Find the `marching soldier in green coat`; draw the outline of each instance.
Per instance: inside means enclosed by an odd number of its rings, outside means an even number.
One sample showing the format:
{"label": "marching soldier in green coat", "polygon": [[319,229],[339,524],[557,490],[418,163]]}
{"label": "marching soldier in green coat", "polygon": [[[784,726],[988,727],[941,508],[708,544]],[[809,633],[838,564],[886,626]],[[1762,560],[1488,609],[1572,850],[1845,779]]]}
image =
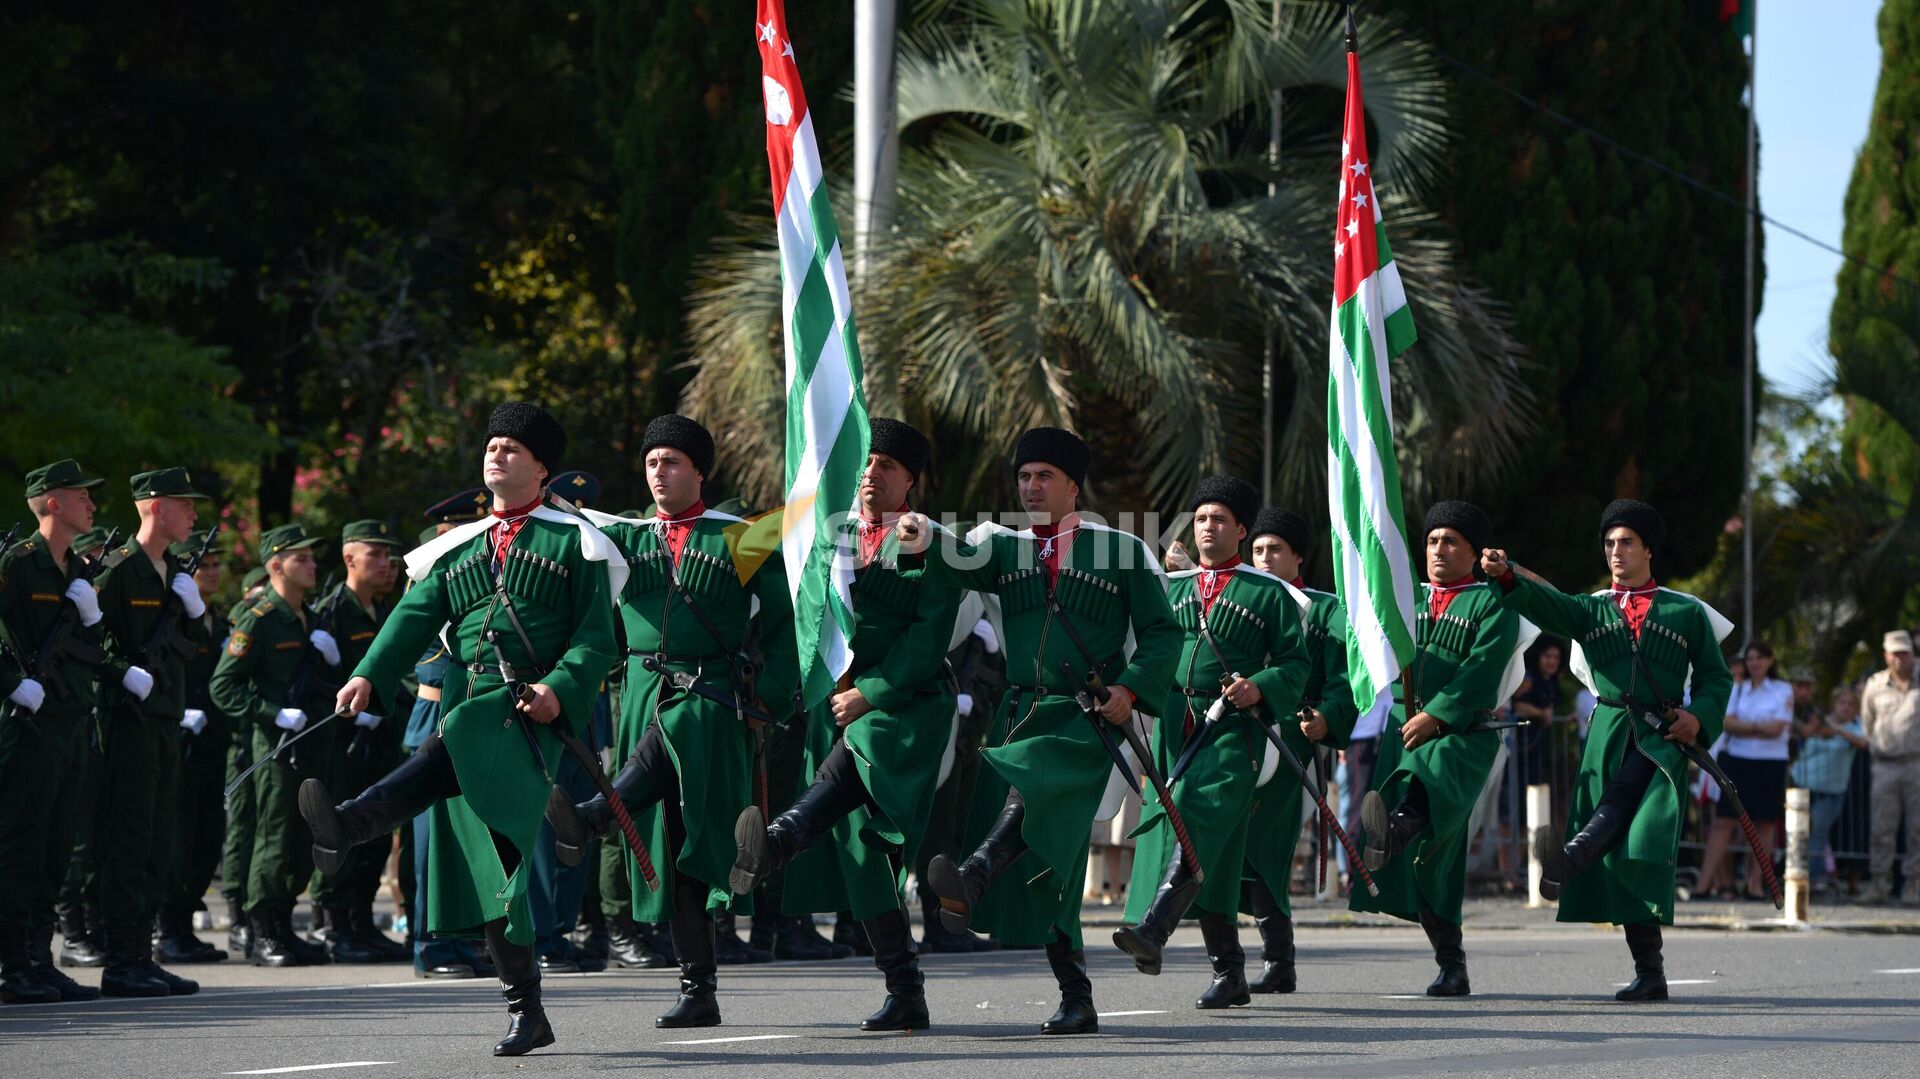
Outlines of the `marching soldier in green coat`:
{"label": "marching soldier in green coat", "polygon": [[1504,698],[1500,688],[1520,642],[1520,619],[1499,605],[1492,590],[1471,575],[1491,526],[1485,512],[1470,503],[1446,500],[1431,507],[1424,524],[1427,583],[1417,595],[1416,653],[1409,667],[1413,696],[1394,712],[1383,735],[1375,786],[1363,799],[1364,859],[1381,891],[1377,898],[1354,888],[1350,908],[1420,921],[1432,945],[1440,972],[1425,992],[1432,997],[1464,997],[1471,992],[1461,934],[1469,820],[1496,758],[1501,738],[1488,725]]}
{"label": "marching soldier in green coat", "polygon": [[[220,863],[226,823],[221,799],[229,747],[234,735],[231,723],[212,702],[210,692],[211,675],[225,646],[231,624],[225,613],[211,605],[222,579],[223,569],[218,549],[205,552],[192,577],[205,610],[200,617],[194,652],[185,665],[186,707],[181,720],[180,780],[174,829],[175,847],[171,876],[158,918],[157,960],[167,964],[218,962],[227,958],[229,953],[201,940],[193,930],[194,914],[204,908],[203,898]],[[184,563],[201,551],[207,536],[198,532],[169,547],[169,553]]]}
{"label": "marching soldier in green coat", "polygon": [[[705,428],[687,417],[667,414],[648,423],[641,453],[657,516],[646,521],[593,513],[632,568],[620,601],[628,652],[615,735],[616,758],[625,761],[613,784],[658,858],[662,889],[655,895],[633,880],[635,920],[667,920],[681,976],[679,999],[655,1024],[663,1028],[718,1026],[714,914],[726,910],[731,898],[726,883],[736,855],[732,826],[747,803],[765,800],[764,761],[759,715],[782,720],[794,712],[798,677],[788,587],[776,542],[751,542],[745,521],[705,508],[700,489],[713,464],[713,439]],[[548,810],[562,864],[575,865],[612,826],[612,808],[599,796],[575,807],[558,797]],[[764,668],[755,680],[741,656],[757,598]]]}
{"label": "marching soldier in green coat", "polygon": [[306,602],[318,577],[314,550],[322,541],[294,523],[265,531],[259,541],[259,554],[268,573],[268,586],[257,599],[237,612],[227,646],[210,681],[213,701],[249,739],[254,820],[246,892],[252,935],[250,960],[254,965],[277,967],[328,963],[327,950],[301,938],[292,927],[292,910],[313,868],[298,813],[298,785],[317,771],[324,757],[314,745],[289,746],[292,738],[331,710],[316,681],[329,659],[338,660],[338,645],[328,632],[311,627]]}
{"label": "marching soldier in green coat", "polygon": [[132,476],[131,493],[141,522],[134,538],[105,555],[99,586],[108,654],[101,669],[100,705],[105,747],[98,829],[93,845],[99,859],[101,901],[107,959],[100,986],[107,996],[161,996],[197,993],[198,984],[167,972],[151,958],[152,925],[171,871],[175,838],[169,826],[177,814],[181,727],[188,701],[187,664],[204,642],[206,609],[197,585],[168,548],[191,535],[198,515],[195,503],[207,497],[193,489],[186,468],[170,468]]}
{"label": "marching soldier in green coat", "polygon": [[442,636],[458,663],[447,670],[439,729],[414,755],[358,797],[335,806],[321,782],[309,781],[300,792],[301,811],[312,831],[314,863],[325,873],[339,872],[355,846],[387,837],[404,822],[430,807],[433,836],[425,929],[433,934],[484,938],[501,981],[511,1022],[493,1053],[517,1057],[555,1040],[543,1006],[526,887],[527,869],[563,742],[555,730],[572,732],[586,723],[594,696],[614,659],[613,598],[627,571],[612,543],[585,519],[548,504],[546,485],[565,452],[566,434],[550,414],[531,404],[509,403],[497,407],[489,419],[483,472],[495,503],[490,517],[450,531],[406,556],[410,586],[335,701],[336,714],[353,715],[392,706],[401,680],[435,636]]}
{"label": "marching soldier in green coat", "polygon": [[[1173,574],[1168,600],[1185,637],[1169,697],[1160,715],[1154,751],[1161,774],[1170,781],[1176,806],[1196,849],[1185,851],[1156,792],[1149,788],[1138,828],[1126,925],[1114,932],[1114,942],[1147,975],[1159,974],[1163,947],[1190,906],[1195,908],[1215,976],[1195,1006],[1208,1009],[1247,1005],[1250,999],[1235,922],[1241,902],[1242,870],[1251,849],[1271,838],[1251,831],[1258,804],[1277,797],[1292,804],[1292,834],[1298,835],[1299,783],[1274,791],[1278,779],[1256,791],[1264,759],[1274,751],[1258,725],[1271,722],[1282,731],[1300,726],[1294,716],[1310,668],[1298,594],[1282,580],[1241,561],[1238,555],[1259,507],[1258,492],[1237,477],[1217,476],[1201,480],[1192,504],[1198,568]],[[1295,738],[1295,754],[1306,760],[1306,743]],[[1192,748],[1192,755],[1176,779],[1175,766]],[[1205,872],[1204,882],[1193,873],[1196,862]]]}
{"label": "marching soldier in green coat", "polygon": [[1667,1001],[1660,925],[1672,923],[1675,868],[1687,792],[1688,762],[1676,743],[1709,745],[1719,736],[1733,681],[1718,645],[1732,625],[1697,598],[1656,585],[1651,562],[1665,538],[1665,522],[1654,506],[1623,498],[1607,506],[1599,530],[1612,581],[1608,590],[1572,597],[1509,561],[1505,550],[1490,549],[1481,560],[1502,605],[1577,643],[1573,669],[1598,698],[1568,809],[1566,843],[1557,843],[1550,827],[1536,830],[1533,847],[1544,868],[1543,896],[1559,900],[1559,921],[1621,923],[1635,964],[1635,979],[1614,997],[1621,1002]]}
{"label": "marching soldier in green coat", "polygon": [[[320,598],[315,606],[330,613],[331,632],[339,645],[342,671],[353,671],[369,650],[388,612],[383,601],[400,541],[384,520],[359,520],[346,525],[339,536],[344,576],[333,592]],[[397,962],[409,956],[407,947],[386,937],[373,922],[372,907],[391,848],[371,842],[353,851],[347,867],[337,874],[315,873],[309,890],[313,900],[325,913],[325,944],[333,961],[345,963]],[[319,776],[332,794],[350,797],[359,794],[399,764],[403,723],[371,710],[308,741],[324,761]]]}
{"label": "marching soldier in green coat", "polygon": [[[960,866],[939,855],[928,868],[947,928],[960,933],[975,919],[1008,944],[1043,944],[1062,995],[1061,1007],[1040,1028],[1046,1034],[1094,1034],[1099,1028],[1082,946],[1079,914],[1091,828],[1112,771],[1116,732],[1099,725],[1128,723],[1134,710],[1154,715],[1163,707],[1183,638],[1168,606],[1165,581],[1155,555],[1140,538],[1082,519],[1076,508],[1091,456],[1080,437],[1057,428],[1033,428],[1019,437],[1014,456],[1018,490],[1030,527],[1015,532],[992,524],[976,530],[973,542],[961,542],[917,514],[905,514],[897,526],[902,551],[927,553],[925,579],[1000,596],[1011,681],[984,758],[1002,783],[980,783],[975,807],[1000,806],[979,845]],[[1076,699],[1092,674],[1111,691],[1091,716]],[[1136,645],[1129,657],[1124,650],[1130,634]]]}
{"label": "marching soldier in green coat", "polygon": [[[0,629],[5,643],[0,659],[0,822],[0,947],[0,1003],[41,1003],[98,998],[100,991],[73,982],[53,966],[50,949],[56,895],[65,877],[78,822],[83,819],[81,778],[89,750],[88,719],[94,703],[95,666],[104,658],[98,647],[102,614],[94,587],[70,547],[75,536],[91,527],[95,511],[89,490],[105,481],[87,476],[76,461],[64,459],[29,472],[24,479],[28,505],[37,522],[37,532],[0,553]],[[43,681],[30,667],[58,628],[65,637],[61,658]]]}
{"label": "marching soldier in green coat", "polygon": [[[1345,749],[1357,718],[1347,678],[1346,624],[1343,604],[1335,594],[1308,588],[1300,570],[1312,552],[1311,529],[1306,519],[1289,510],[1266,508],[1255,521],[1252,542],[1253,564],[1292,584],[1311,603],[1302,625],[1310,666],[1304,690],[1291,722],[1280,725],[1286,742],[1323,782],[1330,774],[1325,749]],[[1247,986],[1251,994],[1292,993],[1297,985],[1289,884],[1303,817],[1300,785],[1288,769],[1276,769],[1271,780],[1263,787],[1248,830],[1246,911],[1254,917],[1262,942],[1262,973]]]}
{"label": "marching soldier in green coat", "polygon": [[[884,1006],[860,1024],[863,1031],[921,1030],[930,1025],[923,982],[900,893],[901,864],[908,864],[925,830],[942,760],[953,731],[955,697],[944,662],[962,595],[954,586],[926,579],[923,555],[888,559],[884,544],[900,515],[908,511],[907,496],[930,455],[928,441],[917,429],[894,419],[872,418],[869,459],[859,487],[858,566],[852,590],[855,626],[850,642],[853,660],[837,691],[809,715],[807,762],[816,779],[792,807],[768,823],[757,805],[743,809],[734,830],[739,852],[730,878],[733,893],[745,895],[763,878],[787,864],[785,899],[789,913],[847,909],[860,919],[889,992]],[[834,842],[814,845],[831,832]]]}

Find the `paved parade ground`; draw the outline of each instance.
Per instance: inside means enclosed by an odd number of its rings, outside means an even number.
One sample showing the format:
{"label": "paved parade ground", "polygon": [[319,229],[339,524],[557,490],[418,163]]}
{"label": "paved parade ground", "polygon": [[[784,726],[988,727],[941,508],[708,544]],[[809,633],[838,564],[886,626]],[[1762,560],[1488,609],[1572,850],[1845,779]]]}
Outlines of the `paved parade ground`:
{"label": "paved parade ground", "polygon": [[1862,931],[1670,930],[1666,952],[1674,1002],[1628,1008],[1605,999],[1631,972],[1618,932],[1542,925],[1467,932],[1474,997],[1440,1002],[1419,995],[1434,971],[1424,937],[1416,928],[1303,928],[1299,934],[1301,992],[1225,1013],[1200,1013],[1190,1004],[1207,979],[1197,931],[1182,931],[1160,978],[1137,976],[1100,929],[1089,928],[1089,955],[1104,1033],[1091,1038],[1047,1038],[1036,1028],[1056,1004],[1052,979],[1037,951],[930,957],[925,962],[934,1030],[914,1035],[864,1035],[853,1028],[883,997],[878,977],[865,960],[722,968],[723,1027],[657,1032],[651,1020],[672,1001],[673,975],[665,971],[550,977],[546,999],[559,1044],[514,1062],[488,1055],[506,1022],[496,983],[412,981],[405,967],[333,967],[270,971],[230,963],[185,969],[207,987],[191,998],[0,1009],[0,1073],[13,1079],[47,1076],[209,1076],[247,1074],[387,1077],[612,1073],[692,1066],[751,1076],[857,1071],[1028,1079],[1051,1075],[1198,1076],[1292,1073],[1320,1076],[1544,1073],[1650,1079],[1654,1076],[1910,1076],[1920,1072],[1920,936]]}

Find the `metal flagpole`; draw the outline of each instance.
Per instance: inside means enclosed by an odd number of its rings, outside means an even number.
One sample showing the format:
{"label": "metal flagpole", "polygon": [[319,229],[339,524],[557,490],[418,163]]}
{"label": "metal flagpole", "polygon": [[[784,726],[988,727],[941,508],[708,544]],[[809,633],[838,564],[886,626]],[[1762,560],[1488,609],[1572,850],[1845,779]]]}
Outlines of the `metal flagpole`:
{"label": "metal flagpole", "polygon": [[[1262,376],[1263,404],[1263,454],[1261,472],[1262,503],[1269,505],[1273,502],[1274,420],[1274,336],[1270,321],[1264,329]],[[1277,169],[1280,158],[1283,90],[1276,86],[1270,93],[1270,118],[1268,158],[1270,168]],[[1274,39],[1278,40],[1281,17],[1281,0],[1273,0],[1271,8],[1271,26]],[[1277,195],[1277,182],[1270,180],[1267,191],[1270,199]]]}
{"label": "metal flagpole", "polygon": [[897,19],[897,0],[855,0],[855,70],[854,269],[856,278],[864,278],[872,239],[890,229],[894,210],[898,168],[898,141],[895,129],[895,66]]}
{"label": "metal flagpole", "polygon": [[1742,546],[1742,653],[1753,638],[1754,612],[1753,541],[1754,524],[1754,488],[1753,465],[1755,407],[1754,397],[1755,357],[1754,322],[1755,240],[1757,193],[1757,82],[1755,75],[1757,60],[1757,13],[1749,12],[1749,64],[1745,249],[1745,271],[1743,337],[1743,451]]}

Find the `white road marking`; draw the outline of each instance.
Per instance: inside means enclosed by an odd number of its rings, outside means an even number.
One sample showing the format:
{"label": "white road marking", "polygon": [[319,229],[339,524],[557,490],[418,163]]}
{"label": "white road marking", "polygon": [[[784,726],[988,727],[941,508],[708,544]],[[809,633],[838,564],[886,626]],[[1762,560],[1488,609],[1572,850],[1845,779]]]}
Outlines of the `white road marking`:
{"label": "white road marking", "polygon": [[269,1075],[373,1066],[390,1065],[398,1062],[386,1061],[356,1061],[346,1062],[282,1067],[222,1073],[228,1075]]}
{"label": "white road marking", "polygon": [[1147,1015],[1169,1014],[1168,1010],[1127,1010],[1123,1011],[1103,1011],[1098,1013],[1099,1018],[1106,1018]]}
{"label": "white road marking", "polygon": [[1881,974],[1920,974],[1920,968],[1894,968],[1890,969],[1876,970],[1872,973]]}
{"label": "white road marking", "polygon": [[1385,995],[1379,999],[1396,1000],[1423,1000],[1428,998],[1423,994],[1399,994],[1395,995]]}
{"label": "white road marking", "polygon": [[[1717,979],[1671,979],[1666,982],[1670,986],[1703,985],[1716,984]],[[1614,983],[1616,987],[1623,988],[1632,983]]]}
{"label": "white road marking", "polygon": [[785,1034],[727,1037],[703,1039],[663,1041],[657,1044],[672,1045],[702,1045],[773,1040],[792,1039],[799,1038],[799,1035]]}

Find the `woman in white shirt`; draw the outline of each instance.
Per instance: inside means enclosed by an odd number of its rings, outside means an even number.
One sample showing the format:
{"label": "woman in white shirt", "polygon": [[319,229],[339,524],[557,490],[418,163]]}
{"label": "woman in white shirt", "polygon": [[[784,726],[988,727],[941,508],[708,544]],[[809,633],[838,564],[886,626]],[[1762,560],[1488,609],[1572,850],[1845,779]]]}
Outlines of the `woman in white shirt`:
{"label": "woman in white shirt", "polygon": [[[1745,653],[1745,677],[1735,683],[1725,716],[1725,738],[1718,760],[1736,787],[1768,850],[1772,851],[1783,815],[1793,709],[1792,685],[1776,676],[1774,652],[1765,642],[1753,641]],[[1732,899],[1731,849],[1739,832],[1739,821],[1724,792],[1708,839],[1701,877],[1695,895]],[[1750,859],[1743,898],[1761,898],[1766,895],[1757,863]]]}

